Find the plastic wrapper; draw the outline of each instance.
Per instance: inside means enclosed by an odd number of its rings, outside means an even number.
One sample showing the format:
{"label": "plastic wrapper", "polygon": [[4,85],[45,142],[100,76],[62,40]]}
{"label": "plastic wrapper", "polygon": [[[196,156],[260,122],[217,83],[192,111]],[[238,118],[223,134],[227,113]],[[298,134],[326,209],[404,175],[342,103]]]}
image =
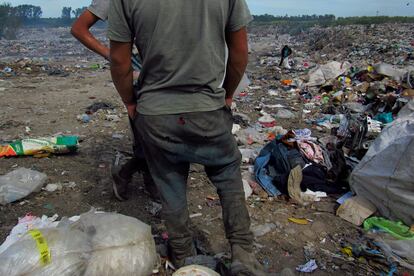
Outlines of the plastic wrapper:
{"label": "plastic wrapper", "polygon": [[25,139],[12,141],[5,144],[0,144],[0,157],[24,156],[31,155],[37,156],[35,155],[62,154],[76,151],[78,146],[78,136],[57,136],[55,137],[48,137],[32,139],[32,138]]}
{"label": "plastic wrapper", "polygon": [[82,275],[87,267],[87,262],[89,258],[91,250],[91,246],[88,240],[88,235],[78,230],[65,227],[61,228],[51,228],[39,229],[50,253],[50,263],[46,264],[42,262],[40,250],[35,239],[28,233],[9,247],[0,256],[0,275],[29,275],[33,276],[38,275],[51,276]]}
{"label": "plastic wrapper", "polygon": [[250,84],[251,83],[249,79],[246,74],[244,74],[234,94],[234,96],[236,96],[240,95],[241,92],[245,91]]}
{"label": "plastic wrapper", "polygon": [[84,275],[93,276],[98,275],[103,276],[108,275],[115,275],[120,276],[124,275],[147,276],[152,274],[152,271],[157,260],[155,245],[151,232],[151,227],[134,218],[114,213],[99,213],[89,212],[81,216],[75,227],[80,229],[88,235],[91,241],[93,251]]}
{"label": "plastic wrapper", "polygon": [[7,174],[0,177],[0,204],[4,205],[15,201],[25,197],[31,193],[40,191],[45,182],[47,178],[46,174],[25,168],[19,168]]}

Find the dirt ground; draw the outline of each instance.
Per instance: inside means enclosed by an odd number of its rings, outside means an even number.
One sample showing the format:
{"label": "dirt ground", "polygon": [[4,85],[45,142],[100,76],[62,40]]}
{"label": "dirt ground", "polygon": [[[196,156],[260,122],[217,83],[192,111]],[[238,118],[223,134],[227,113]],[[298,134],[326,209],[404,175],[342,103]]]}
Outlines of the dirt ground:
{"label": "dirt ground", "polygon": [[[78,68],[73,70],[66,76],[32,72],[0,77],[0,112],[0,140],[7,140],[24,137],[36,137],[49,136],[60,133],[65,134],[78,135],[81,141],[77,153],[73,154],[40,158],[28,157],[0,159],[0,174],[4,174],[18,167],[30,168],[43,172],[48,176],[47,183],[73,183],[60,191],[52,192],[42,191],[31,195],[20,201],[0,207],[0,244],[4,240],[19,218],[29,213],[39,216],[57,214],[61,217],[76,215],[88,211],[93,207],[109,212],[116,212],[137,218],[151,225],[155,236],[165,231],[159,217],[153,215],[148,211],[152,202],[143,189],[142,179],[138,175],[134,178],[131,198],[125,202],[119,202],[113,197],[111,189],[110,166],[114,160],[116,152],[121,152],[126,156],[131,153],[131,142],[126,113],[111,81],[109,69]],[[247,200],[253,227],[270,223],[275,224],[275,228],[267,234],[256,238],[255,248],[258,258],[270,272],[278,272],[287,267],[294,270],[298,265],[306,263],[308,257],[316,259],[319,267],[313,275],[378,275],[374,265],[348,258],[339,251],[344,244],[354,244],[365,238],[361,229],[336,216],[336,198],[330,197],[306,207],[299,206],[282,197],[278,198],[270,198],[253,195]],[[220,205],[206,198],[217,195],[200,166],[192,166],[188,187],[190,214],[196,214],[192,219],[197,238],[205,249],[212,254],[230,251],[224,236]],[[116,109],[112,114],[118,115],[120,121],[110,121],[105,118],[105,112],[99,112],[92,116],[91,122],[87,123],[77,120],[77,116],[84,113],[86,108],[96,102],[112,103]],[[308,219],[310,224],[300,225],[287,221],[291,217]],[[299,125],[298,121],[280,121],[279,124],[288,129]],[[242,110],[252,109],[251,104],[237,101]],[[85,64],[89,66],[98,60],[103,65],[105,61],[97,59],[90,59]],[[59,62],[73,63],[71,58]],[[249,71],[261,69],[251,65]],[[256,96],[266,96],[264,92]]]}

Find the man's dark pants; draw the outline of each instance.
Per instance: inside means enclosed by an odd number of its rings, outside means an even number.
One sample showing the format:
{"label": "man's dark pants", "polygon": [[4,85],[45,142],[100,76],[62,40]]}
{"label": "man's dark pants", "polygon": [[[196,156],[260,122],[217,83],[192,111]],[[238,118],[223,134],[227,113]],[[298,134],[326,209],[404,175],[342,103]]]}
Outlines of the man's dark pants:
{"label": "man's dark pants", "polygon": [[159,190],[163,207],[162,213],[169,235],[170,246],[176,259],[181,261],[191,253],[193,245],[192,236],[189,227],[189,215],[187,204],[186,189],[190,163],[204,164],[207,175],[216,188],[220,198],[226,235],[231,245],[236,244],[242,246],[246,251],[251,251],[253,237],[250,231],[250,219],[245,203],[245,198],[240,169],[241,155],[231,131],[232,125],[232,118],[231,111],[226,107],[218,110],[206,112],[199,112],[169,115],[145,115],[139,114],[135,120],[136,128],[140,129],[140,137],[151,174]]}
{"label": "man's dark pants", "polygon": [[128,162],[123,165],[121,170],[120,172],[120,176],[126,179],[130,179],[136,172],[141,171],[145,173],[149,172],[148,171],[148,168],[143,149],[142,145],[140,144],[140,140],[136,137],[138,137],[138,131],[135,126],[134,121],[129,118],[132,133],[134,142],[133,143],[133,156]]}

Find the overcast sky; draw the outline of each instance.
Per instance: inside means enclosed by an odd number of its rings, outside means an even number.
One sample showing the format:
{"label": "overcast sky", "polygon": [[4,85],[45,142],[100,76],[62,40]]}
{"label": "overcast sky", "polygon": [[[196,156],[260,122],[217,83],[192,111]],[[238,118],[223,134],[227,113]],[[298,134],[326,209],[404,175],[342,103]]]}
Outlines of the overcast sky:
{"label": "overcast sky", "polygon": [[[381,15],[389,15],[414,16],[414,0],[325,0],[246,0],[251,10],[252,14],[262,14],[266,13],[276,15],[320,14],[334,14],[337,16],[351,16],[376,15],[377,11]],[[75,8],[87,6],[92,0],[0,0],[0,2],[10,2],[13,6],[23,4],[31,4],[41,6],[44,17],[55,17],[60,16],[62,7],[67,6]]]}

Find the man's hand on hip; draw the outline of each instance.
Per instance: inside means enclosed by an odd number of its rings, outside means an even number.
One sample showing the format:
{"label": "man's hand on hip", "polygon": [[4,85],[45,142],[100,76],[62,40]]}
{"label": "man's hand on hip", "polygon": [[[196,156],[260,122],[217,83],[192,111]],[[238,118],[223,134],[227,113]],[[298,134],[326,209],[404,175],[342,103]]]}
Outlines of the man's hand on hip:
{"label": "man's hand on hip", "polygon": [[232,98],[226,98],[225,100],[226,106],[230,107],[231,108],[233,100]]}
{"label": "man's hand on hip", "polygon": [[137,105],[138,104],[135,103],[131,104],[125,104],[126,108],[127,108],[128,116],[132,119],[134,119],[135,118],[137,113],[136,109]]}

